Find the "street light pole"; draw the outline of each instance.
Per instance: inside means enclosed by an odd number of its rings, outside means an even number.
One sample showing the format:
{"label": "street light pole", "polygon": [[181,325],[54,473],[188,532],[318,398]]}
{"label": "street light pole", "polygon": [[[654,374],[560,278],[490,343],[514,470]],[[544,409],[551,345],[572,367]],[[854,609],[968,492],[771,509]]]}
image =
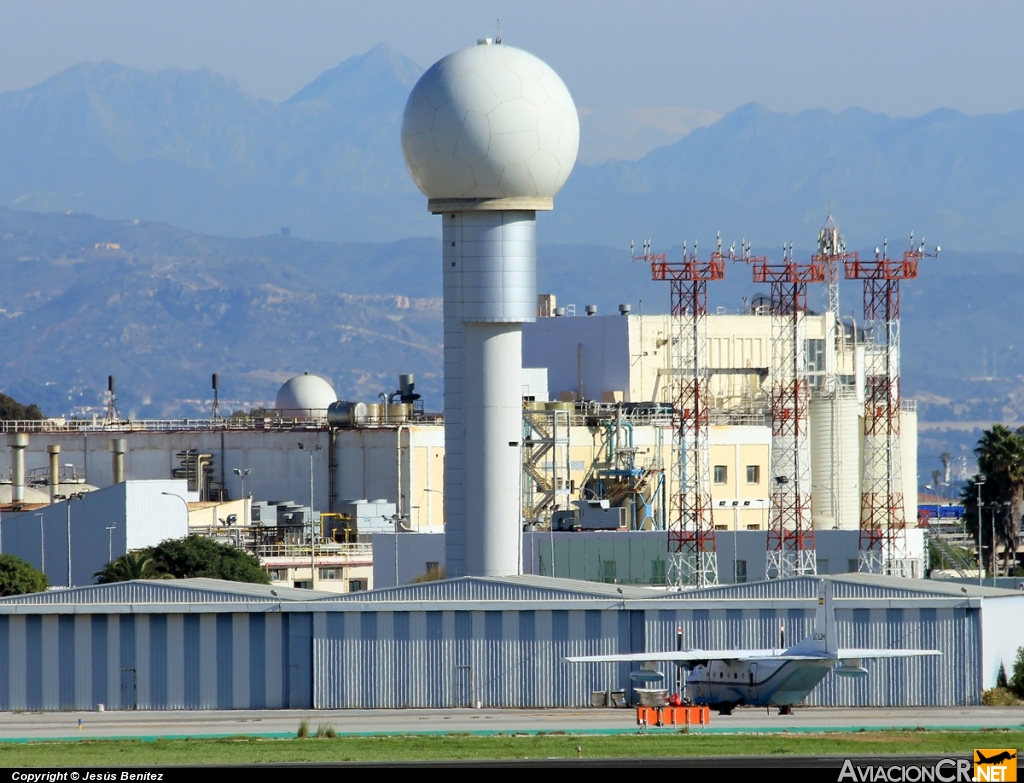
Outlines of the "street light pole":
{"label": "street light pole", "polygon": [[108,563],[113,560],[112,555],[112,532],[116,527],[116,522],[115,524],[105,528],[108,532]]}
{"label": "street light pole", "polygon": [[67,495],[55,494],[53,499],[62,499],[66,504],[66,524],[67,546],[67,587],[72,588],[72,550],[71,527],[71,502],[75,499],[82,499],[83,493],[78,493],[71,493]]}
{"label": "street light pole", "polygon": [[982,535],[981,533],[982,525],[982,488],[985,482],[986,478],[984,474],[978,474],[975,483],[977,491],[978,527],[977,536],[978,558],[978,569],[979,573],[978,578],[979,587],[983,585]]}
{"label": "street light pole", "polygon": [[44,534],[43,513],[40,512],[33,515],[39,519],[40,535],[40,550],[41,558],[40,571],[45,572],[45,541]]}
{"label": "street light pole", "polygon": [[299,443],[298,448],[309,452],[310,467],[309,469],[310,491],[310,535],[311,581],[312,589],[317,589],[318,585],[318,577],[315,558],[315,543],[316,539],[314,513],[314,452],[322,450],[321,444],[316,444],[312,447],[308,448],[303,443]]}
{"label": "street light pole", "polygon": [[996,538],[995,534],[996,528],[996,503],[992,506],[991,529],[990,552],[990,559],[991,563],[990,574],[993,580],[993,587],[995,586],[996,566]]}

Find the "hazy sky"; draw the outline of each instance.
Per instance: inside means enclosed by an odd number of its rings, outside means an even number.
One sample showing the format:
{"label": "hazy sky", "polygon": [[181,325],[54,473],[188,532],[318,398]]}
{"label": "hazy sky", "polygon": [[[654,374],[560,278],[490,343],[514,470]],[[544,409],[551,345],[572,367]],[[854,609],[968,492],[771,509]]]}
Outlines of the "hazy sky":
{"label": "hazy sky", "polygon": [[[235,79],[247,92],[276,101],[291,95],[321,72],[384,41],[424,66],[493,32],[500,16],[504,41],[529,50],[548,61],[564,79],[593,128],[620,146],[619,155],[633,157],[752,100],[788,113],[821,106],[835,110],[856,106],[888,114],[918,115],[943,106],[974,114],[1024,109],[1024,2],[871,1],[685,2],[559,2],[555,0],[459,0],[350,2],[235,0],[0,0],[0,92],[30,86],[81,60],[110,60],[144,69],[209,67]],[[591,148],[591,159],[614,153]]]}

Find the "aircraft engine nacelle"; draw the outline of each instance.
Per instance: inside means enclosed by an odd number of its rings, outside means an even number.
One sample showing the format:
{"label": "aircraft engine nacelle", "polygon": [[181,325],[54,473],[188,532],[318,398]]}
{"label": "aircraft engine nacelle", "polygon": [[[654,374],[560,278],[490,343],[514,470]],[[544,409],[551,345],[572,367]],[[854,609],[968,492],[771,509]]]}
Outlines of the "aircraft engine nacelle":
{"label": "aircraft engine nacelle", "polygon": [[833,670],[836,675],[847,677],[863,677],[868,675],[868,670],[864,668],[860,659],[843,660],[840,665]]}

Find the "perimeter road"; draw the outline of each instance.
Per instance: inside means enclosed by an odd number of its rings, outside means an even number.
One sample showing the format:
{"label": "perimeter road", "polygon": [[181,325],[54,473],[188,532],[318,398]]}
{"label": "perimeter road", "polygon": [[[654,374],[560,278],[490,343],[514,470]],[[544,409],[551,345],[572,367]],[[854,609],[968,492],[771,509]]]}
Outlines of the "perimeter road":
{"label": "perimeter road", "polygon": [[[0,713],[0,741],[61,738],[74,739],[128,737],[295,736],[300,721],[307,720],[312,730],[320,724],[330,724],[339,735],[486,733],[514,733],[561,732],[598,734],[636,732],[635,711],[623,709],[558,710],[450,710],[360,710],[338,711],[293,710],[243,711],[155,711]],[[1024,728],[1024,707],[964,707],[889,709],[865,708],[796,708],[792,716],[781,716],[763,709],[739,708],[730,717],[712,714],[709,728],[692,730],[710,733],[859,731],[893,728],[920,728],[939,729]],[[679,731],[653,728],[647,731]]]}

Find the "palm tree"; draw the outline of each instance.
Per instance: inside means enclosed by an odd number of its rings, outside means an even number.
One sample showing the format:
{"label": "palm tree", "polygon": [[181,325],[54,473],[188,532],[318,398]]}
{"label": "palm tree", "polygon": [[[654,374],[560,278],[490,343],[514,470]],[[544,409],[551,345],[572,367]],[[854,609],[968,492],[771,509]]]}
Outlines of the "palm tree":
{"label": "palm tree", "polygon": [[[1024,427],[1015,431],[998,424],[984,432],[975,449],[979,470],[987,476],[982,489],[982,503],[1002,510],[996,517],[996,540],[989,543],[994,548],[1000,540],[1004,545],[1003,571],[1009,574],[1011,557],[1015,558],[1019,539],[1019,523],[1024,505]],[[965,516],[969,517],[969,527],[976,516],[977,494],[973,484],[968,484],[965,490]],[[968,505],[967,495],[971,496],[974,505]],[[983,526],[982,535],[986,532]]]}
{"label": "palm tree", "polygon": [[170,579],[175,578],[166,572],[162,564],[157,561],[150,553],[144,550],[130,552],[119,558],[106,564],[103,569],[94,574],[99,584],[144,579]]}

